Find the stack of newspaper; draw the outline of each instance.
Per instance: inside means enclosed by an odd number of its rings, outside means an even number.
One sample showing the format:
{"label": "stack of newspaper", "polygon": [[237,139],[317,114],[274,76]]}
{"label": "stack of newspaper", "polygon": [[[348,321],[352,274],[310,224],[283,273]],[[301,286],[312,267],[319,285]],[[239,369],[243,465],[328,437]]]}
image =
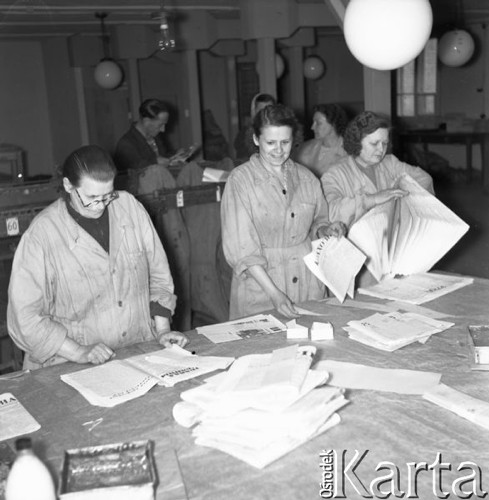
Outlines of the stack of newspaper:
{"label": "stack of newspaper", "polygon": [[391,352],[405,346],[418,341],[422,343],[426,342],[431,335],[445,330],[454,325],[454,323],[438,320],[419,314],[410,312],[406,313],[392,312],[385,314],[376,313],[360,321],[349,321],[348,326],[343,329],[348,332],[349,337],[362,343],[382,350]]}
{"label": "stack of newspaper", "polygon": [[325,385],[328,378],[328,372],[311,370],[310,366],[316,351],[314,346],[294,346],[278,349],[269,354],[248,355],[237,359],[229,370],[208,379],[205,384],[181,393],[183,401],[176,404],[173,410],[174,417],[178,423],[186,427],[192,427],[196,444],[215,448],[231,455],[257,468],[262,468],[314,437],[339,423],[340,418],[336,411],[348,403],[341,389]]}

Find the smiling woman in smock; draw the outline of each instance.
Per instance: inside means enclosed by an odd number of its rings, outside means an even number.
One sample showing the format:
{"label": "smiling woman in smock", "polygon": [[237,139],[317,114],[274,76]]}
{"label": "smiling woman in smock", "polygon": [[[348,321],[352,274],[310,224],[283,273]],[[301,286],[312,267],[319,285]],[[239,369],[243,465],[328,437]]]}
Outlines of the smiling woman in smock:
{"label": "smiling woman in smock", "polygon": [[63,165],[63,196],[42,211],[33,221],[22,237],[14,257],[9,287],[9,299],[7,317],[9,333],[17,345],[26,352],[24,367],[32,369],[67,361],[100,364],[112,358],[116,349],[136,343],[156,339],[165,346],[175,342],[182,346],[187,342],[186,336],[170,330],[170,320],[175,308],[176,298],[173,292],[173,282],[165,252],[147,213],[141,204],[130,193],[114,191],[115,167],[109,154],[97,146],[85,146],[70,154]]}
{"label": "smiling woman in smock", "polygon": [[321,178],[324,193],[329,206],[329,214],[331,218],[342,221],[349,227],[368,211],[374,207],[400,197],[408,194],[397,186],[400,178],[403,174],[408,174],[429,192],[434,193],[432,180],[431,176],[420,168],[402,162],[393,155],[387,153],[390,143],[390,123],[388,119],[378,114],[366,111],[356,116],[347,126],[344,136],[344,148],[348,156],[329,169]]}
{"label": "smiling woman in smock", "polygon": [[306,267],[303,257],[311,251],[311,239],[329,235],[344,235],[344,225],[340,223],[329,223],[328,208],[322,192],[319,180],[306,168],[289,159],[295,133],[298,126],[293,111],[282,105],[268,105],[256,115],[253,123],[254,141],[260,151],[250,157],[249,161],[234,169],[229,176],[223,196],[221,210],[224,252],[227,260],[233,269],[230,303],[230,318],[232,319],[272,309],[289,318],[298,316],[294,304],[309,300],[324,298],[326,288]]}

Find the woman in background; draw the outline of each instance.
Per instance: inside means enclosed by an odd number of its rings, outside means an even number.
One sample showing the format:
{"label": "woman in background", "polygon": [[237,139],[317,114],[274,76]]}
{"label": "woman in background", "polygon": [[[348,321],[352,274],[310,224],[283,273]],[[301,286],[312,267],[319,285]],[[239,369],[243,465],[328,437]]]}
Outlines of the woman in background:
{"label": "woman in background", "polygon": [[424,188],[433,193],[433,184],[431,176],[420,168],[402,162],[393,155],[387,153],[390,143],[390,123],[388,119],[371,111],[366,111],[356,116],[347,126],[344,136],[344,148],[348,156],[341,160],[324,174],[321,179],[324,193],[329,206],[329,215],[331,219],[341,221],[349,227],[369,210],[376,206],[408,194],[398,187],[399,178],[404,174],[408,174]]}
{"label": "woman in background", "polygon": [[314,133],[314,139],[307,141],[300,146],[295,156],[297,162],[307,167],[319,178],[328,170],[331,165],[336,163],[342,158],[347,155],[343,147],[343,134],[347,124],[348,120],[346,113],[338,104],[321,104],[314,107],[313,122],[311,128]]}
{"label": "woman in background", "polygon": [[224,254],[233,271],[230,302],[230,319],[236,318],[272,309],[289,318],[299,316],[293,304],[325,297],[325,287],[306,267],[302,257],[311,252],[311,239],[331,235],[339,236],[344,234],[344,226],[339,223],[329,223],[328,208],[322,192],[319,180],[306,168],[289,159],[298,124],[293,111],[285,106],[278,104],[265,107],[256,115],[253,123],[254,141],[259,153],[251,155],[249,161],[231,171],[224,191],[221,208]]}
{"label": "woman in background", "polygon": [[250,157],[253,154],[257,152],[257,148],[253,140],[253,120],[257,113],[266,106],[277,103],[275,99],[272,95],[264,93],[258,93],[252,98],[250,109],[250,122],[239,130],[234,142],[234,146],[236,154],[236,163],[238,164],[246,162]]}

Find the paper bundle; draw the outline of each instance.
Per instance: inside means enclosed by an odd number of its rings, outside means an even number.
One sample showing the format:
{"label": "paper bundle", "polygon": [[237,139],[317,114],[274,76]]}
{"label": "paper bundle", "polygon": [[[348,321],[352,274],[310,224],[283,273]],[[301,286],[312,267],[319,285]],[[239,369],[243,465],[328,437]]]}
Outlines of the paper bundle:
{"label": "paper bundle", "polygon": [[417,341],[422,342],[426,342],[431,335],[445,330],[455,324],[453,323],[438,320],[422,315],[410,312],[405,313],[394,312],[385,314],[377,313],[360,321],[352,321],[348,322],[348,326],[344,328],[352,339],[362,343],[382,350],[391,352],[405,346]]}
{"label": "paper bundle", "polygon": [[348,237],[367,257],[366,266],[375,278],[380,282],[385,276],[404,275],[426,272],[457,243],[469,228],[467,224],[435,197],[407,175],[400,178],[399,187],[410,193],[406,196],[375,207],[359,219],[349,230]]}
{"label": "paper bundle", "polygon": [[342,389],[324,386],[328,376],[327,372],[314,371],[309,369],[316,349],[312,346],[299,346],[295,345],[274,351],[270,354],[252,355],[238,358],[228,371],[208,379],[204,385],[181,393],[183,402],[177,403],[172,411],[178,424],[192,428],[196,444],[216,448],[258,468],[264,467],[308,440],[340,422],[340,418],[336,411],[348,402],[343,396]]}
{"label": "paper bundle", "polygon": [[202,182],[225,182],[231,172],[227,171],[209,167],[205,167],[203,174]]}

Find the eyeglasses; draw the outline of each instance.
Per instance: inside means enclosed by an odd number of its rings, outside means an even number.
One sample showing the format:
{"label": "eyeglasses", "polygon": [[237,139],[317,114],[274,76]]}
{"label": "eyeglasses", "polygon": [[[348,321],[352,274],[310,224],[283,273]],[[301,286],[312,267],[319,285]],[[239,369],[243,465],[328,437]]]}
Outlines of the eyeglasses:
{"label": "eyeglasses", "polygon": [[84,208],[98,207],[101,205],[106,206],[119,197],[119,193],[116,191],[114,191],[105,196],[104,198],[95,200],[86,204],[82,199],[77,189],[74,189],[77,195],[80,202]]}

